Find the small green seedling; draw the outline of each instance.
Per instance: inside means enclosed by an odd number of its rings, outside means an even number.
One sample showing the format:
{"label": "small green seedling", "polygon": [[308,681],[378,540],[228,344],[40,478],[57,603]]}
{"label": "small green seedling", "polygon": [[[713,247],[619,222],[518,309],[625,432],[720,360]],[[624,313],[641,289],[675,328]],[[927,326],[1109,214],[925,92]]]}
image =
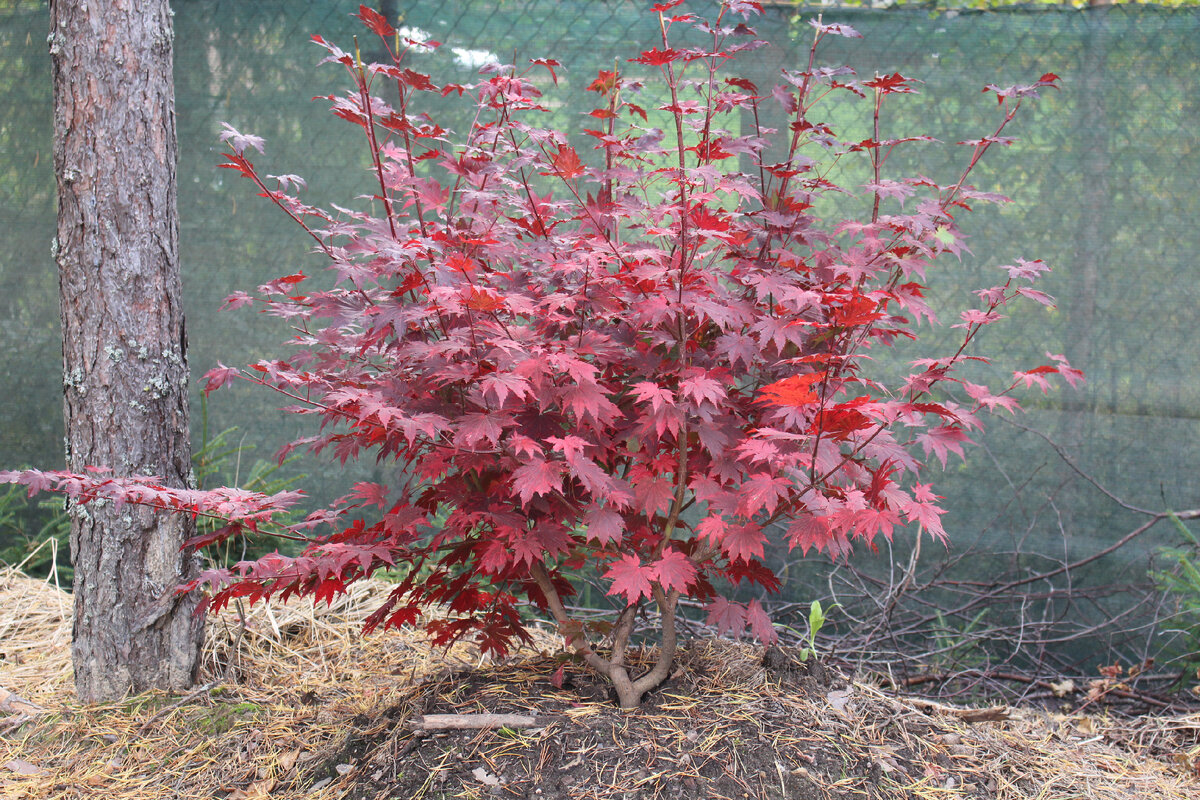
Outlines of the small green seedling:
{"label": "small green seedling", "polygon": [[[800,649],[799,657],[802,662],[807,662],[811,656],[815,658],[817,654],[816,637],[827,620],[826,614],[819,600],[815,600],[811,603],[808,621],[807,645]],[[829,607],[830,611],[837,607],[836,602]]]}

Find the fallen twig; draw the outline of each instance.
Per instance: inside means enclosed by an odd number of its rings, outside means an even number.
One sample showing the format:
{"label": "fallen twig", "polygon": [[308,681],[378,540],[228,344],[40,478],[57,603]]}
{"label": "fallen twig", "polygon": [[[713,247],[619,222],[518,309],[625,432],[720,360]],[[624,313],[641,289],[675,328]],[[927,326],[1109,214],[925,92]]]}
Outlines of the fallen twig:
{"label": "fallen twig", "polygon": [[909,697],[905,700],[913,706],[927,709],[940,714],[954,717],[968,723],[999,721],[1008,720],[1011,716],[1011,709],[1006,705],[1001,705],[984,708],[965,708],[953,706],[926,699]]}
{"label": "fallen twig", "polygon": [[12,692],[0,686],[0,712],[25,714],[31,716],[39,714],[46,713],[46,709],[36,704],[26,700]]}
{"label": "fallen twig", "polygon": [[556,719],[545,716],[534,716],[514,714],[502,714],[482,713],[480,714],[438,714],[424,715],[408,723],[412,729],[421,731],[508,728],[526,728],[543,727]]}
{"label": "fallen twig", "polygon": [[8,717],[0,721],[0,733],[5,735],[17,730],[34,718],[26,713],[21,713],[15,716]]}
{"label": "fallen twig", "polygon": [[968,723],[1008,720],[1011,716],[1011,709],[1006,704],[982,708],[959,707],[924,698],[914,697],[895,698],[871,686],[855,683],[855,689],[882,699],[901,710],[914,707],[927,711],[953,717]]}

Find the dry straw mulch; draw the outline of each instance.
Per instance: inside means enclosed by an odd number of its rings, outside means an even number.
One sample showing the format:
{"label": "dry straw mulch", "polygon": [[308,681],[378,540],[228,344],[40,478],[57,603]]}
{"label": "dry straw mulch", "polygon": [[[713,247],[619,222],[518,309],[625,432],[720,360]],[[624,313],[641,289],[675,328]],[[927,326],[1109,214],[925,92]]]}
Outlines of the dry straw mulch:
{"label": "dry straw mulch", "polygon": [[[363,582],[327,609],[299,603],[227,611],[210,621],[201,688],[189,695],[145,694],[102,706],[81,707],[73,699],[69,660],[70,598],[54,586],[9,570],[0,571],[0,688],[26,702],[0,704],[0,798],[93,798],[144,800],[195,798],[508,798],[630,800],[645,798],[847,798],[1081,798],[1200,798],[1200,715],[1129,720],[1101,715],[1069,718],[1031,709],[992,713],[1006,720],[969,722],[970,713],[830,675],[813,675],[781,653],[764,663],[762,650],[723,641],[692,642],[681,657],[681,671],[638,712],[621,713],[585,673],[568,669],[563,689],[551,686],[552,659],[530,649],[506,664],[485,664],[468,648],[434,652],[418,636],[390,633],[362,638],[357,626],[390,589],[385,582]],[[426,714],[517,713],[536,717],[534,727],[422,732],[411,724]],[[555,637],[540,633],[538,647],[553,653]]]}

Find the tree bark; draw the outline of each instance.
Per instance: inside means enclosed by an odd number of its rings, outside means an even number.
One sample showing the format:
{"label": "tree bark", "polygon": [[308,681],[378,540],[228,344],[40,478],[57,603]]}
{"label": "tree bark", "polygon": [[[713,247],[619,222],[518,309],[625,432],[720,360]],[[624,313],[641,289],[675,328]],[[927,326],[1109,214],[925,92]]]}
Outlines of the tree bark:
{"label": "tree bark", "polygon": [[[110,467],[115,475],[151,474],[176,487],[187,485],[190,468],[186,351],[179,267],[171,13],[167,0],[52,0],[49,43],[53,66],[58,225],[53,247],[60,274],[67,465],[74,472],[95,464]],[[174,588],[194,576],[197,565],[179,549],[194,525],[187,518],[126,506],[92,504],[72,508],[71,554],[75,566],[73,656],[77,693],[82,702],[106,701],[150,688],[181,690],[193,684],[198,669],[203,620],[193,614],[196,596],[175,596]]]}

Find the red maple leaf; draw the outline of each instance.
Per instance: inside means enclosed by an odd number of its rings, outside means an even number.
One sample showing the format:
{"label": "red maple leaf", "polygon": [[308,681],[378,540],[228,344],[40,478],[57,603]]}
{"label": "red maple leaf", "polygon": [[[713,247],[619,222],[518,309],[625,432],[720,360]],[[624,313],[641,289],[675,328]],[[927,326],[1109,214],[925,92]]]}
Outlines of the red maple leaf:
{"label": "red maple leaf", "polygon": [[705,162],[720,160],[733,157],[735,154],[726,150],[724,146],[727,142],[723,137],[712,137],[701,142],[694,147],[689,149],[696,153],[699,158]]}
{"label": "red maple leaf", "polygon": [[736,77],[734,78],[726,78],[725,81],[726,84],[740,88],[753,94],[758,95],[758,86],[748,79],[744,78]]}
{"label": "red maple leaf", "polygon": [[506,400],[510,395],[517,399],[521,399],[527,396],[529,391],[529,384],[528,380],[518,375],[510,374],[490,373],[481,379],[480,384],[485,397],[490,394],[494,397],[498,406],[503,406]]}
{"label": "red maple leaf", "polygon": [[498,414],[478,413],[467,413],[460,420],[455,433],[455,443],[466,448],[473,448],[485,441],[491,446],[497,446],[503,431],[503,425],[507,418]]}
{"label": "red maple leaf", "polygon": [[430,79],[429,75],[405,68],[400,71],[399,78],[402,83],[416,90],[425,91],[436,91],[437,87]]}
{"label": "red maple leaf", "polygon": [[766,536],[758,525],[750,523],[742,525],[732,525],[725,528],[720,543],[723,551],[732,560],[739,560],[748,561],[753,558],[763,556]]}
{"label": "red maple leaf", "polygon": [[220,309],[221,311],[232,310],[248,305],[252,305],[255,299],[244,291],[236,291],[225,297]]}
{"label": "red maple leaf", "polygon": [[39,470],[31,469],[27,470],[0,472],[0,482],[24,485],[28,488],[28,496],[32,497],[37,493],[54,490],[55,486],[50,474]]}
{"label": "red maple leaf", "polygon": [[484,541],[479,551],[480,567],[484,572],[494,575],[500,575],[511,562],[509,550],[504,541],[498,538],[492,538]]}
{"label": "red maple leaf", "polygon": [[561,474],[563,463],[556,461],[535,460],[513,470],[511,481],[512,488],[519,496],[523,505],[528,505],[533,497],[561,491],[562,485]]}
{"label": "red maple leaf", "polygon": [[845,441],[851,434],[871,428],[874,424],[868,417],[855,408],[870,399],[865,396],[827,408],[814,418],[812,425],[812,429],[839,441]]}
{"label": "red maple leaf", "polygon": [[1013,398],[1004,394],[996,395],[986,386],[963,381],[962,385],[967,394],[982,407],[986,407],[990,411],[994,411],[998,407],[1013,413],[1020,408],[1018,402]]}
{"label": "red maple leaf", "polygon": [[605,94],[609,92],[617,86],[618,78],[618,74],[616,70],[610,71],[600,70],[597,78],[592,81],[587,88],[587,90]]}
{"label": "red maple leaf", "polygon": [[[242,156],[247,147],[251,147],[257,150],[260,154],[264,152],[265,141],[262,137],[241,133],[227,123],[222,123],[223,131],[218,138],[222,141],[226,142],[238,157]],[[230,157],[231,166],[236,166],[240,170],[249,165],[251,174],[253,170],[248,161],[240,158],[236,159]]]}
{"label": "red maple leaf", "polygon": [[746,620],[752,635],[764,644],[771,644],[778,640],[778,635],[769,617],[757,599],[751,599],[746,608]]}
{"label": "red maple leaf", "polygon": [[788,545],[792,548],[800,547],[802,555],[806,555],[810,548],[823,553],[833,537],[829,522],[825,518],[811,515],[804,515],[792,521],[787,530]]}
{"label": "red maple leaf", "polygon": [[780,500],[786,498],[793,484],[788,478],[763,472],[754,474],[744,481],[738,493],[738,512],[747,517],[753,516],[763,509],[769,515],[774,513]]}
{"label": "red maple leaf", "polygon": [[1004,318],[1002,315],[994,311],[986,311],[979,309],[969,309],[960,312],[961,323],[951,326],[954,328],[968,328],[973,326],[989,324]]}
{"label": "red maple leaf", "polygon": [[496,311],[504,306],[504,301],[502,297],[490,290],[471,287],[466,298],[466,306],[470,309],[486,313]]}
{"label": "red maple leaf", "polygon": [[884,318],[886,314],[879,310],[879,303],[869,298],[855,293],[846,301],[833,309],[832,319],[836,324],[846,327],[854,327],[864,325]]}
{"label": "red maple leaf", "polygon": [[716,627],[718,634],[732,633],[736,636],[740,636],[746,625],[746,608],[739,603],[730,601],[721,596],[717,596],[709,603],[706,624]]}
{"label": "red maple leaf", "polygon": [[962,429],[955,426],[946,425],[932,428],[917,435],[916,442],[920,443],[926,455],[932,454],[938,458],[944,468],[946,467],[948,454],[952,452],[965,459],[963,444],[974,444]]}
{"label": "red maple leaf", "polygon": [[828,34],[840,36],[847,38],[862,38],[862,34],[852,27],[848,25],[840,23],[823,23],[818,19],[809,19],[808,24],[817,29],[820,35]]}
{"label": "red maple leaf", "polygon": [[897,72],[890,75],[881,76],[877,75],[874,79],[863,82],[864,86],[875,89],[881,94],[904,93],[915,93],[915,89],[909,85],[914,79],[904,77]]}
{"label": "red maple leaf", "polygon": [[936,501],[941,498],[933,494],[929,484],[918,484],[913,485],[914,502],[906,505],[903,509],[908,520],[920,524],[926,532],[940,539],[946,537],[939,517],[946,512],[936,505]]}
{"label": "red maple leaf", "polygon": [[725,518],[719,515],[710,515],[701,520],[696,526],[696,531],[699,536],[713,544],[719,544],[724,536],[729,524]]}
{"label": "red maple leaf", "polygon": [[620,594],[625,596],[627,605],[634,605],[643,597],[648,598],[652,596],[651,583],[653,569],[642,565],[637,555],[627,554],[611,564],[608,570],[603,577],[613,582],[607,594],[612,595]]}
{"label": "red maple leaf", "polygon": [[762,387],[761,394],[767,404],[780,407],[799,408],[818,402],[819,396],[812,390],[812,386],[824,379],[826,372],[815,372],[802,375],[795,375]]}
{"label": "red maple leaf", "polygon": [[640,56],[629,60],[632,62],[640,63],[652,66],[661,66],[670,63],[678,58],[680,55],[679,51],[671,48],[660,49],[652,48],[652,49],[642,52]]}
{"label": "red maple leaf", "polygon": [[679,394],[685,397],[689,397],[697,404],[708,402],[714,405],[719,405],[726,397],[725,388],[720,381],[700,372],[682,380],[679,384]]}
{"label": "red maple leaf", "polygon": [[560,145],[551,160],[555,173],[564,179],[570,179],[575,178],[583,174],[585,170],[584,165],[575,149],[567,145]]}
{"label": "red maple leaf", "polygon": [[602,546],[610,543],[619,541],[624,530],[624,522],[621,515],[608,507],[596,507],[584,517],[584,523],[588,539],[593,540]]}
{"label": "red maple leaf", "polygon": [[387,498],[390,488],[384,484],[369,482],[358,482],[352,487],[351,498],[362,500],[365,505],[373,505],[383,508],[387,508]]}
{"label": "red maple leaf", "polygon": [[531,64],[545,66],[550,73],[553,81],[556,86],[558,82],[554,67],[562,66],[560,62],[554,59],[546,58],[538,58],[529,60]]}
{"label": "red maple leaf", "polygon": [[[193,537],[185,541],[181,547],[185,549],[193,549],[197,550],[215,543],[219,543],[233,536],[241,533],[243,527],[238,523],[231,523],[220,527],[213,531]],[[3,476],[0,474],[0,482],[3,482]]]}
{"label": "red maple leaf", "polygon": [[673,549],[668,549],[663,554],[662,558],[651,567],[653,578],[666,590],[676,589],[684,593],[694,582],[696,575],[695,565],[684,553]]}
{"label": "red maple leaf", "polygon": [[346,593],[346,587],[344,582],[340,576],[336,575],[331,575],[321,581],[313,592],[313,602],[318,603],[324,601],[331,606],[334,600],[337,595]]}
{"label": "red maple leaf", "polygon": [[241,369],[227,367],[218,362],[218,366],[205,373],[203,377],[205,384],[204,392],[206,395],[224,386],[234,379],[241,376]]}
{"label": "red maple leaf", "polygon": [[1018,295],[1025,297],[1047,307],[1054,307],[1055,301],[1053,297],[1043,292],[1027,287],[1019,287],[1016,291]]}
{"label": "red maple leaf", "polygon": [[666,478],[646,472],[639,476],[635,476],[633,485],[635,500],[639,509],[643,510],[649,518],[660,512],[664,512],[670,505],[674,495],[674,488],[671,481]]}
{"label": "red maple leaf", "polygon": [[782,588],[780,580],[772,570],[757,559],[751,559],[747,561],[736,560],[729,563],[724,570],[724,575],[732,583],[737,585],[744,581],[760,586],[768,592],[777,593]]}
{"label": "red maple leaf", "polygon": [[374,32],[381,37],[391,37],[396,34],[396,30],[390,25],[385,17],[377,11],[365,5],[360,5],[359,12],[353,15],[361,20]]}

